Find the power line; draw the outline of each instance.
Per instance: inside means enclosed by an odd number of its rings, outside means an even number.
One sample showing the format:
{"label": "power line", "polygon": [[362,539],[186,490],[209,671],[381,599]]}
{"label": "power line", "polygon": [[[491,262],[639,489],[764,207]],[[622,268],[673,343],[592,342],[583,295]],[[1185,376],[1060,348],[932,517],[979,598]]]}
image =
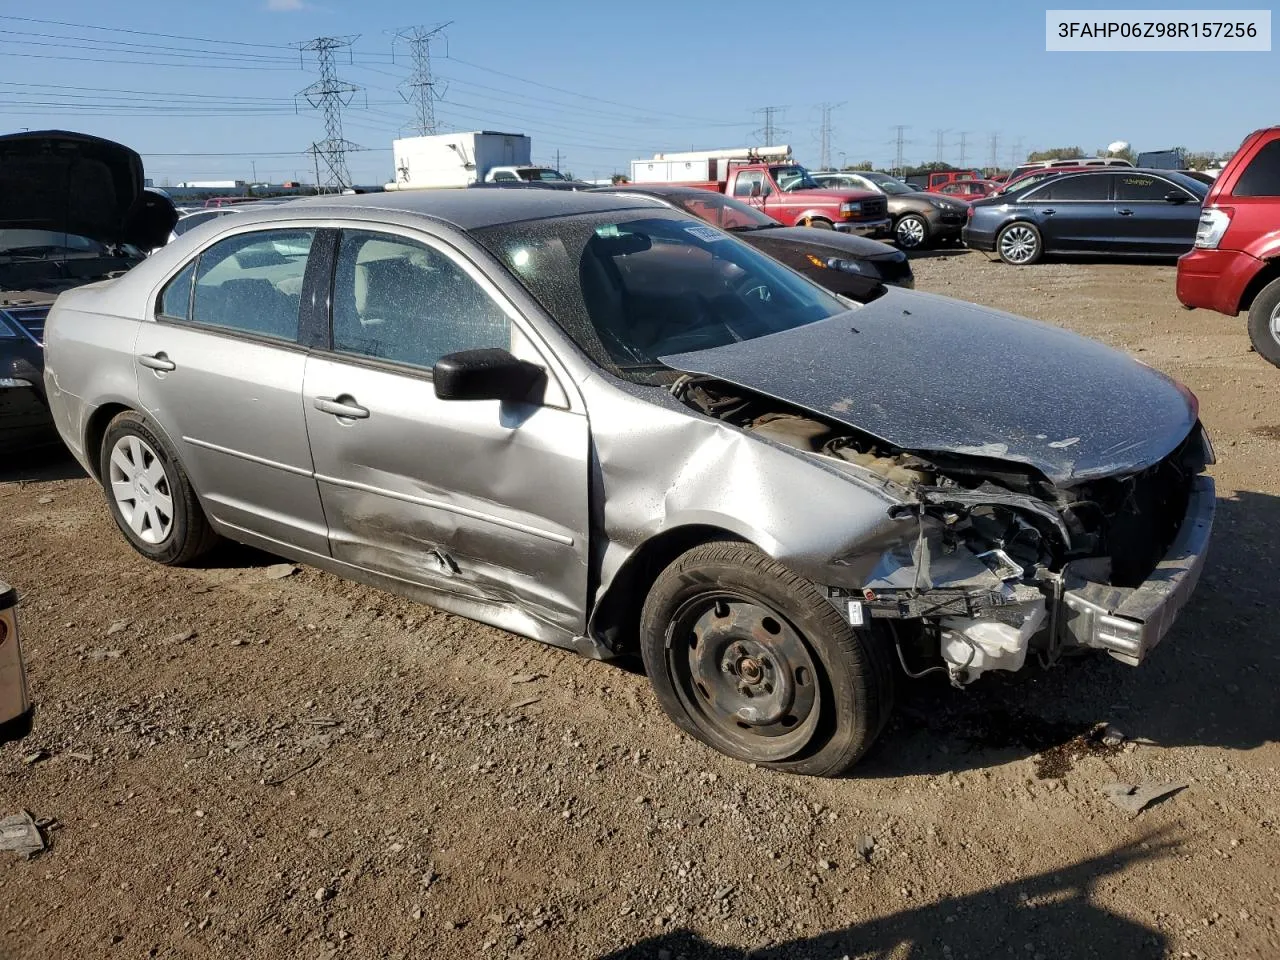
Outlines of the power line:
{"label": "power line", "polygon": [[943,160],[944,149],[945,145],[945,134],[950,131],[939,129],[935,130],[936,138],[936,160],[940,165]]}
{"label": "power line", "polygon": [[356,149],[356,145],[344,139],[342,127],[342,110],[350,101],[351,95],[360,90],[358,86],[339,80],[336,70],[336,50],[349,49],[356,37],[319,37],[299,45],[299,50],[316,53],[320,79],[299,92],[299,96],[305,97],[312,107],[323,111],[325,123],[325,139],[312,143],[310,151],[313,155],[317,177],[317,186],[321,186],[319,166],[322,158],[327,168],[325,183],[341,190],[352,185],[346,159],[346,152]]}
{"label": "power line", "polygon": [[965,165],[966,159],[966,148],[968,132],[962,130],[959,134],[959,165],[962,169]]}
{"label": "power line", "polygon": [[990,134],[990,159],[989,168],[993,173],[999,169],[998,155],[999,141],[999,135],[997,131]]}
{"label": "power line", "polygon": [[775,117],[780,117],[785,108],[781,106],[766,106],[753,110],[754,114],[763,116],[763,125],[752,134],[760,138],[764,146],[774,146],[775,138],[785,135],[786,131],[776,126]]}
{"label": "power line", "polygon": [[288,49],[286,45],[256,43],[232,40],[213,40],[205,38],[159,33],[121,28],[72,23],[53,20],[4,15],[0,15],[0,19],[12,21],[69,27],[77,29],[85,29],[152,37],[209,43],[216,43],[239,46],[274,49]]}
{"label": "power line", "polygon": [[[451,24],[445,23],[431,28],[417,26],[398,31],[395,35],[395,40],[403,40],[409,47],[413,65],[411,78],[402,85],[410,91],[407,95],[402,91],[403,98],[415,109],[416,131],[420,137],[437,133],[434,103],[443,96],[443,92],[436,92],[431,67],[430,41]],[[395,43],[393,39],[393,56]]]}

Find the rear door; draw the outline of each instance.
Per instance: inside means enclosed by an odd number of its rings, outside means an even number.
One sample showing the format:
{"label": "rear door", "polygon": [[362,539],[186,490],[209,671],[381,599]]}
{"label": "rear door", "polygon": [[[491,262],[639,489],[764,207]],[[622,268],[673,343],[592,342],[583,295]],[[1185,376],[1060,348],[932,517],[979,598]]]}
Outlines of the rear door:
{"label": "rear door", "polygon": [[301,292],[319,231],[310,228],[284,227],[235,234],[211,245],[166,283],[156,301],[154,321],[141,324],[134,350],[141,404],[172,440],[208,514],[215,520],[256,536],[327,555],[326,527],[313,471],[301,401],[306,350],[300,343]]}
{"label": "rear door", "polygon": [[[587,593],[589,435],[585,410],[574,405],[522,319],[494,283],[456,249],[437,238],[408,231],[349,229],[341,233],[333,281],[331,347],[307,360],[304,389],[305,415],[334,558],[355,566],[471,600],[502,604],[514,601],[543,620],[580,635]],[[432,366],[443,356],[460,350],[500,347],[548,369],[549,385],[543,404],[506,404],[495,401],[442,401],[433,393]]]}
{"label": "rear door", "polygon": [[1114,223],[1116,217],[1111,199],[1112,176],[1108,174],[1079,174],[1058,176],[1023,195],[1020,205],[1040,229],[1044,238],[1046,252],[1105,252],[1115,248]]}
{"label": "rear door", "polygon": [[1162,177],[1147,173],[1126,171],[1114,174],[1115,226],[1119,253],[1165,255],[1179,256],[1192,248],[1200,212],[1200,200],[1184,188]]}

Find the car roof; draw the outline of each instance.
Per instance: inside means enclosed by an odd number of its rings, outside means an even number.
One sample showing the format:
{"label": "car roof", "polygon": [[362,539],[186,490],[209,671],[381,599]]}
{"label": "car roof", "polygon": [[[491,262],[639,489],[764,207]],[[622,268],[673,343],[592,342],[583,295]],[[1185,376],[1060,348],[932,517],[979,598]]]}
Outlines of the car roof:
{"label": "car roof", "polygon": [[646,194],[658,197],[672,197],[691,198],[695,199],[709,195],[724,196],[717,191],[710,191],[694,187],[680,186],[670,186],[662,184],[632,184],[628,183],[594,187],[584,192],[589,193],[617,193]]}
{"label": "car roof", "polygon": [[640,200],[583,191],[556,191],[532,189],[474,190],[460,188],[393,191],[354,195],[329,195],[301,199],[257,210],[241,209],[241,218],[262,221],[296,218],[304,209],[309,214],[374,220],[378,211],[414,214],[448,222],[464,231],[502,224],[572,215],[631,209],[649,205]]}

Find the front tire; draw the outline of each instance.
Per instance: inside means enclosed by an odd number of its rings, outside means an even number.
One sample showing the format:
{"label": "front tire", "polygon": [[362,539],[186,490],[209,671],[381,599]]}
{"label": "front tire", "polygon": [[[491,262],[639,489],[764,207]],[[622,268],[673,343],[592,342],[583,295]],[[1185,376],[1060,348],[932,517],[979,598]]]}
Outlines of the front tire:
{"label": "front tire", "polygon": [[99,472],[113,519],[131,545],[145,557],[166,565],[185,565],[206,554],[218,540],[175,453],[165,439],[152,429],[140,413],[125,410],[113,418],[106,429],[100,453]]}
{"label": "front tire", "polygon": [[751,545],[739,542],[713,542],[686,551],[658,576],[643,606],[640,628],[641,650],[647,673],[663,710],[684,732],[730,756],[795,774],[836,777],[854,765],[881,732],[891,709],[894,677],[884,644],[871,630],[853,629],[811,581],[799,576]]}
{"label": "front tire", "polygon": [[1272,281],[1258,293],[1250,308],[1248,316],[1248,330],[1251,342],[1257,353],[1273,365],[1280,367],[1280,278]]}
{"label": "front tire", "polygon": [[894,229],[897,245],[903,250],[915,250],[925,248],[929,242],[929,226],[924,217],[916,214],[904,214],[897,222]]}
{"label": "front tire", "polygon": [[830,230],[834,230],[834,224],[827,220],[815,217],[808,219],[804,225],[817,229]]}
{"label": "front tire", "polygon": [[1043,254],[1043,240],[1040,231],[1032,224],[1020,221],[1005,226],[997,235],[996,248],[1001,260],[1008,264],[1018,266],[1034,264],[1040,260]]}

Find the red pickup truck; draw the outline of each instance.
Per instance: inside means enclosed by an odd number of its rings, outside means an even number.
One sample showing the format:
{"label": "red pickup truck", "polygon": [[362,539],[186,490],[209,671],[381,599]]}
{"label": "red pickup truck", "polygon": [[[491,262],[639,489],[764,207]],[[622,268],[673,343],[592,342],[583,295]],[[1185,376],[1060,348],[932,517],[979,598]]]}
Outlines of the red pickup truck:
{"label": "red pickup truck", "polygon": [[1204,201],[1193,249],[1179,258],[1176,285],[1178,300],[1188,308],[1206,308],[1232,316],[1248,311],[1248,331],[1256,352],[1275,366],[1280,366],[1280,145],[1280,127],[1271,127],[1251,133],[1214,181]]}
{"label": "red pickup truck", "polygon": [[888,215],[886,196],[864,190],[824,188],[815,181],[804,167],[792,162],[770,163],[728,160],[711,166],[712,175],[722,171],[723,179],[689,182],[663,182],[670,186],[690,186],[727,194],[757,207],[768,216],[787,226],[811,226],[876,238],[891,237],[891,221]]}

